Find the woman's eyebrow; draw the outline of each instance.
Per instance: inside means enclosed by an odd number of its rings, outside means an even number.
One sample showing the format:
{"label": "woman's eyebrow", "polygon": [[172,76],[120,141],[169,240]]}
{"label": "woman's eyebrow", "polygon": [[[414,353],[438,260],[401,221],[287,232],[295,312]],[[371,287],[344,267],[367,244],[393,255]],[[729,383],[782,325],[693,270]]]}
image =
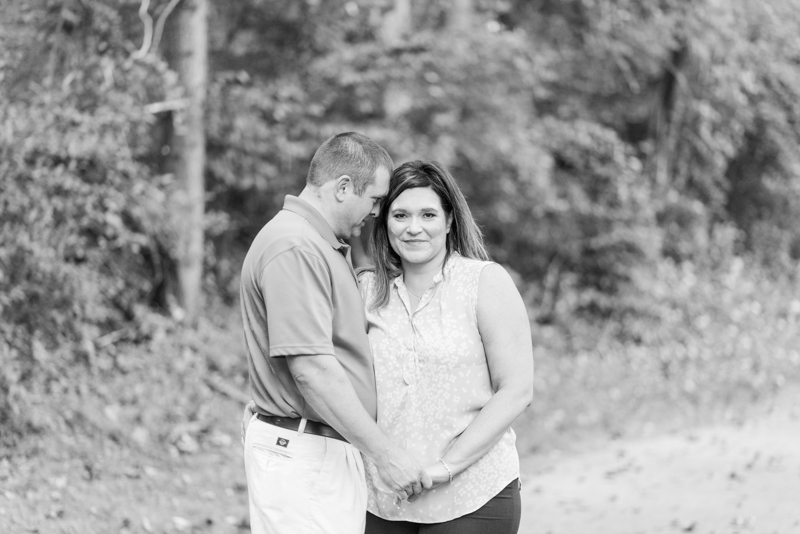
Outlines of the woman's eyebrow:
{"label": "woman's eyebrow", "polygon": [[[425,212],[434,212],[438,213],[440,210],[436,207],[426,207],[418,208],[418,211]],[[397,207],[390,210],[391,213],[398,212],[406,212],[413,211],[415,210],[403,207]]]}

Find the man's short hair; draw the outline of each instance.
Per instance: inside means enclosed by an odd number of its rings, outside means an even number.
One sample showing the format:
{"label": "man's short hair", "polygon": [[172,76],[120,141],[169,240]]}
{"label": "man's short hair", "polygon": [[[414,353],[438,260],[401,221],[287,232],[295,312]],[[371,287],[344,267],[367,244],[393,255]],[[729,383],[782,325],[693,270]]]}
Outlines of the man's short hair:
{"label": "man's short hair", "polygon": [[317,150],[311,162],[306,183],[318,187],[329,181],[344,175],[349,175],[353,179],[354,191],[359,197],[374,180],[376,172],[379,167],[385,167],[390,174],[393,169],[393,161],[385,149],[364,135],[352,131],[335,135],[325,141]]}

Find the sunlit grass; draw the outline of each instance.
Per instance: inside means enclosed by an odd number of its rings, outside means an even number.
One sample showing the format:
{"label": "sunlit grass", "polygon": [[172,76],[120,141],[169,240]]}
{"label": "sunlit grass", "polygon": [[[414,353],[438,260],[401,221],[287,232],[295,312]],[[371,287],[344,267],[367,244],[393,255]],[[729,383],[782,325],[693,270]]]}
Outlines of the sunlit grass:
{"label": "sunlit grass", "polygon": [[630,318],[640,335],[638,341],[622,341],[608,325],[597,325],[574,319],[565,326],[534,326],[536,374],[534,403],[515,424],[521,453],[543,450],[579,448],[597,438],[645,435],[693,425],[736,419],[753,407],[771,399],[780,390],[800,383],[800,293],[792,282],[770,280],[735,260],[729,268],[714,274],[697,274],[691,265],[664,265],[653,282],[660,320]]}

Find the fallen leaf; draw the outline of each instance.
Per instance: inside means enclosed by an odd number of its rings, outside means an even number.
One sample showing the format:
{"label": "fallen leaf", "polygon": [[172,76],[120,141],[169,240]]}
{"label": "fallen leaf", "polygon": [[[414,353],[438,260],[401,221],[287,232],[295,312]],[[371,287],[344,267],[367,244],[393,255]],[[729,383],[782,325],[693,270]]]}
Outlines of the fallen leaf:
{"label": "fallen leaf", "polygon": [[137,479],[141,477],[141,473],[139,469],[135,467],[129,467],[124,470],[124,475],[128,478],[133,479]]}
{"label": "fallen leaf", "polygon": [[199,451],[199,444],[193,437],[188,434],[184,433],[180,437],[175,444],[175,447],[181,452],[187,454],[193,454]]}
{"label": "fallen leaf", "polygon": [[118,404],[112,404],[104,407],[103,411],[105,416],[113,423],[118,423],[119,419],[119,416],[121,408]]}
{"label": "fallen leaf", "polygon": [[157,478],[161,474],[159,470],[153,467],[149,466],[144,466],[143,470],[145,474],[146,475],[151,478]]}
{"label": "fallen leaf", "polygon": [[68,480],[66,476],[60,477],[53,477],[49,479],[49,482],[53,487],[61,489],[65,488],[67,486]]}
{"label": "fallen leaf", "polygon": [[172,519],[173,524],[178,531],[184,531],[191,528],[192,525],[190,521],[182,517],[178,516],[174,516]]}
{"label": "fallen leaf", "polygon": [[218,447],[222,448],[229,447],[233,443],[233,439],[227,434],[220,432],[214,432],[209,439],[210,443]]}
{"label": "fallen leaf", "polygon": [[131,434],[131,438],[138,444],[142,446],[146,445],[150,439],[149,431],[145,427],[137,426]]}
{"label": "fallen leaf", "polygon": [[0,480],[4,480],[10,477],[10,463],[7,458],[3,458],[0,462]]}

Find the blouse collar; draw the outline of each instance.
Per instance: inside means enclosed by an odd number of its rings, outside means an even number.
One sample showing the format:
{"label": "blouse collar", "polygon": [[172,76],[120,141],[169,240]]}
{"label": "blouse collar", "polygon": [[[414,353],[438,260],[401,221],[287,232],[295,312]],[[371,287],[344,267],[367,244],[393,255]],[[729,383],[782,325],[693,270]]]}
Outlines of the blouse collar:
{"label": "blouse collar", "polygon": [[[418,303],[417,310],[423,308],[433,297],[437,292],[438,286],[444,279],[454,268],[457,261],[461,256],[458,252],[452,251],[439,272],[434,276],[432,286],[427,289]],[[397,290],[398,295],[410,313],[413,313],[408,296],[409,292],[404,282],[403,274],[402,273],[395,277],[393,282]]]}
{"label": "blouse collar", "polygon": [[[462,257],[459,253],[453,250],[449,255],[442,267],[433,278],[433,284],[435,285],[441,282],[450,272],[455,267],[456,259]],[[401,287],[405,288],[402,272],[394,278],[393,282],[396,287]]]}

